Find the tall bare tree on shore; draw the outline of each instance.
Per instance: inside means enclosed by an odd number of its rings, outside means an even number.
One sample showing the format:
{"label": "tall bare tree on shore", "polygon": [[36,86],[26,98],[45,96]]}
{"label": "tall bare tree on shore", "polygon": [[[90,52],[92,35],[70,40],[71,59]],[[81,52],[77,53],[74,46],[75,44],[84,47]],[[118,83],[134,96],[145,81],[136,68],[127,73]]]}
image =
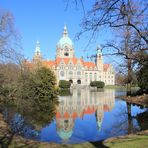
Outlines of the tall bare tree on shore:
{"label": "tall bare tree on shore", "polygon": [[20,57],[21,46],[20,41],[20,34],[16,31],[14,23],[14,18],[11,12],[10,12],[6,10],[4,10],[0,8],[0,61],[1,63],[10,61],[11,59],[14,62],[18,62],[18,60]]}
{"label": "tall bare tree on shore", "polygon": [[[16,31],[14,23],[14,18],[11,12],[4,10],[0,8],[0,103],[1,101],[2,100],[7,101],[8,99],[13,97],[14,90],[15,92],[14,85],[15,85],[18,78],[18,76],[20,73],[20,68],[22,61],[21,49],[20,36],[18,32]],[[6,98],[5,100],[5,96],[7,96]]]}

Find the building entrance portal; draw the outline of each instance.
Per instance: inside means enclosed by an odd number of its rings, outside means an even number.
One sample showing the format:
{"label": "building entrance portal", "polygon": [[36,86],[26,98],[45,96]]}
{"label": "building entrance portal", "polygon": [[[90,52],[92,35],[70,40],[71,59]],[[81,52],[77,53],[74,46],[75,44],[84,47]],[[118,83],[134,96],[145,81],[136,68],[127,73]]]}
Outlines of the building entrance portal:
{"label": "building entrance portal", "polygon": [[77,80],[77,84],[81,84],[81,80]]}
{"label": "building entrance portal", "polygon": [[70,83],[73,84],[73,80],[69,80]]}

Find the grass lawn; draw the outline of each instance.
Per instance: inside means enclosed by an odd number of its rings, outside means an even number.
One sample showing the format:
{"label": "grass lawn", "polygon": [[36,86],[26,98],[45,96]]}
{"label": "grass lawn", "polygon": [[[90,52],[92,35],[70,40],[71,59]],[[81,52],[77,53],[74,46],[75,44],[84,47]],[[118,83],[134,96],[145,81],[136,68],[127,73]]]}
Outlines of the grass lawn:
{"label": "grass lawn", "polygon": [[[125,89],[126,91],[126,86],[122,86],[112,85],[107,85],[103,88],[108,89]],[[132,87],[132,90],[138,90],[140,88],[138,87]]]}
{"label": "grass lawn", "polygon": [[114,140],[116,141],[107,142],[103,143],[105,144],[105,146],[113,148],[148,148],[148,135],[133,135],[133,136],[125,138],[121,138]]}

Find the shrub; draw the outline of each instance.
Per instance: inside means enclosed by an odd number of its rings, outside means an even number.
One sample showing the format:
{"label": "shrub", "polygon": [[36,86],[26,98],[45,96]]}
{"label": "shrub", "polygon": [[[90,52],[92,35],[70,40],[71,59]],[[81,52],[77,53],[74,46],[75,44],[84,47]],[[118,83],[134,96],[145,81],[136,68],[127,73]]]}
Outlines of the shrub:
{"label": "shrub", "polygon": [[54,72],[47,68],[43,67],[42,67],[34,71],[30,71],[27,73],[22,74],[19,79],[18,82],[17,90],[18,104],[17,108],[19,113],[25,117],[30,123],[39,127],[41,127],[44,125],[45,125],[51,121],[49,120],[52,120],[55,114],[56,108],[56,104],[57,106],[59,102],[58,99],[58,89],[56,83],[56,78],[54,74]]}
{"label": "shrub", "polygon": [[[43,100],[57,100],[58,90],[57,92],[56,82],[56,78],[54,74],[50,69],[43,67],[40,68],[35,71],[32,71],[28,73],[28,75],[26,74],[21,77],[18,84],[19,85],[17,91],[18,89],[18,95],[20,95],[19,98],[26,99],[33,99],[37,101],[35,102],[39,101],[38,104],[41,101],[43,104]],[[26,80],[23,80],[24,79]]]}
{"label": "shrub", "polygon": [[103,88],[105,85],[105,83],[101,81],[92,81],[90,84],[91,87]]}
{"label": "shrub", "polygon": [[72,84],[68,81],[64,80],[60,80],[59,83],[59,87],[63,89],[69,89],[71,85]]}

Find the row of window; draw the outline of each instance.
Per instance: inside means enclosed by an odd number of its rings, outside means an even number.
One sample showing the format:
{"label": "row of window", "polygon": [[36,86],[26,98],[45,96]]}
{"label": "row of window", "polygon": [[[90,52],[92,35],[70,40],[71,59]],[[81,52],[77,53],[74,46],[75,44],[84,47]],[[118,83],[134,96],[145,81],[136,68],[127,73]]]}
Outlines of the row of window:
{"label": "row of window", "polygon": [[[87,80],[89,74],[89,78],[92,79],[92,75],[93,75],[92,73],[87,74],[89,73],[85,73],[85,77]],[[61,71],[60,74],[63,78],[65,74],[65,72],[63,71]],[[69,75],[72,76],[73,76],[73,72],[71,71],[69,71]],[[94,78],[95,79],[97,79],[97,73],[94,73]],[[80,76],[81,74],[81,72],[79,71],[77,71],[77,75]],[[101,79],[101,76],[100,77]]]}
{"label": "row of window", "polygon": [[[108,76],[108,78],[113,78],[113,76]],[[107,78],[107,76],[104,77]]]}
{"label": "row of window", "polygon": [[[92,73],[85,73],[85,77],[87,80],[88,76],[91,80],[92,78]],[[94,73],[94,79],[97,79],[97,73]]]}
{"label": "row of window", "polygon": [[[71,64],[69,64],[68,69],[72,69],[70,70],[74,69],[73,65]],[[65,67],[66,66],[62,65],[61,64],[60,69],[65,69]],[[80,70],[83,69],[79,66],[75,68],[78,70]]]}
{"label": "row of window", "polygon": [[[88,78],[92,80],[93,76],[93,73],[85,73],[85,79],[89,79]],[[60,71],[60,76],[63,77],[64,77],[65,73],[64,71]],[[69,71],[68,75],[69,73],[69,76],[73,76],[74,72],[73,74],[73,71]],[[94,80],[97,80],[97,73],[94,73]],[[79,71],[77,71],[77,76],[81,76],[81,72]],[[113,78],[113,76],[108,76],[108,78]],[[99,76],[99,79],[101,79],[101,76]],[[106,76],[105,77],[106,79]]]}
{"label": "row of window", "polygon": [[[65,73],[66,72],[62,71],[60,73],[61,77],[64,77]],[[71,71],[69,71],[69,75],[72,76],[73,76],[73,72]],[[77,75],[80,76],[81,74],[81,72],[79,71],[77,71]]]}
{"label": "row of window", "polygon": [[61,48],[61,51],[65,50],[63,51],[69,51],[67,52],[72,51],[72,49],[64,48],[66,49]]}
{"label": "row of window", "polygon": [[[72,65],[73,64],[69,64],[68,69],[73,70],[74,68],[78,69],[76,70],[81,70],[82,68],[81,66],[75,67]],[[64,70],[66,68],[64,67],[66,66],[62,65],[61,64],[60,69]],[[90,67],[89,70],[93,70],[94,69]],[[87,67],[83,67],[86,69],[89,69]]]}
{"label": "row of window", "polygon": [[111,83],[109,82],[113,83],[115,81],[113,80],[105,80],[105,82]]}

